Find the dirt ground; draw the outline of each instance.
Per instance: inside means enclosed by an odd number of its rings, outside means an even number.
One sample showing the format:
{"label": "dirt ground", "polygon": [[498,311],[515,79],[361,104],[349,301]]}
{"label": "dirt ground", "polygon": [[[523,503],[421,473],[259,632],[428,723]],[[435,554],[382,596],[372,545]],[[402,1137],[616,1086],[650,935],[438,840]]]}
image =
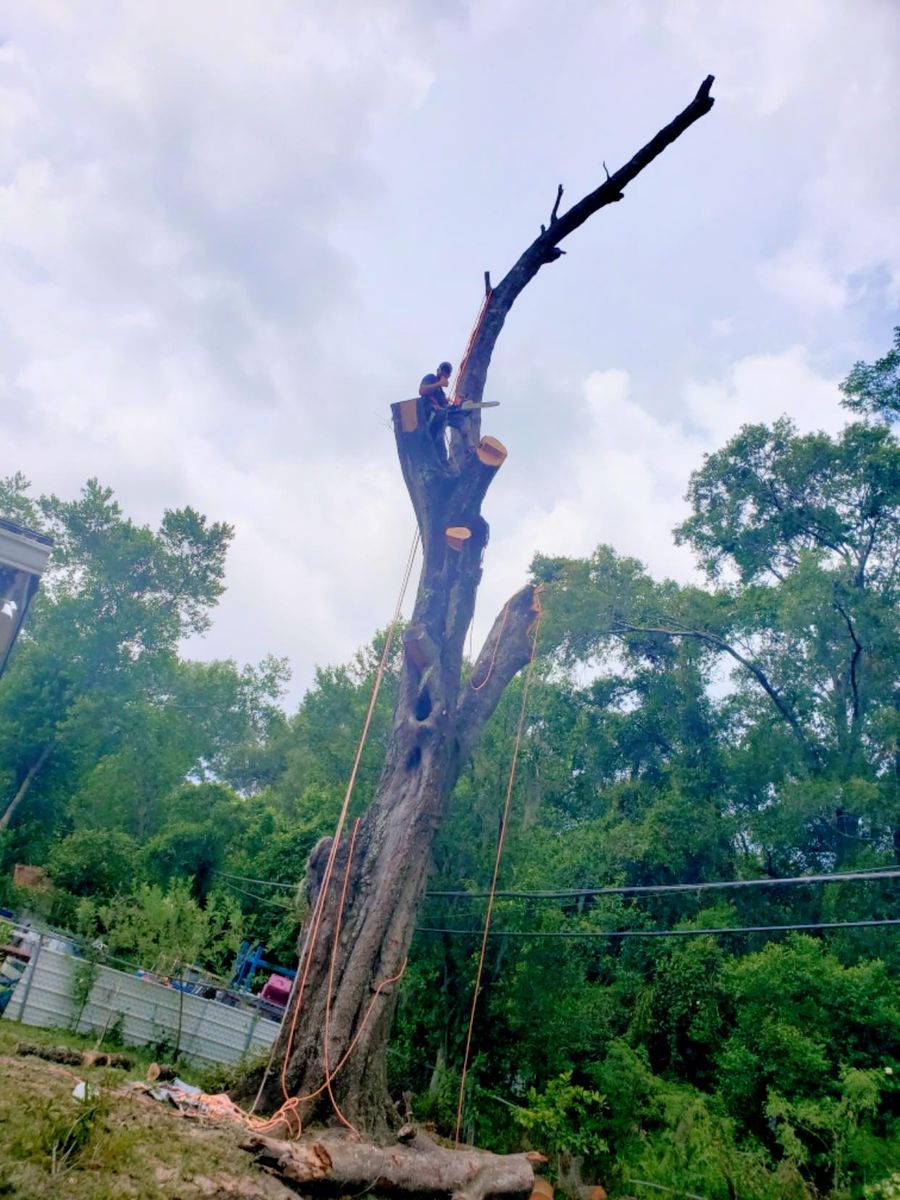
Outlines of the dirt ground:
{"label": "dirt ground", "polygon": [[[35,1057],[19,1057],[14,1054],[17,1041],[92,1049],[92,1042],[57,1031],[43,1031],[0,1019],[0,1196],[26,1200],[109,1200],[132,1197],[139,1200],[294,1200],[298,1195],[252,1164],[250,1157],[238,1148],[239,1132],[193,1116],[189,1117],[148,1097],[116,1094],[129,1079],[144,1079],[148,1060],[137,1061],[134,1069],[64,1067]],[[83,1103],[71,1095],[79,1079],[95,1086],[96,1094]]]}

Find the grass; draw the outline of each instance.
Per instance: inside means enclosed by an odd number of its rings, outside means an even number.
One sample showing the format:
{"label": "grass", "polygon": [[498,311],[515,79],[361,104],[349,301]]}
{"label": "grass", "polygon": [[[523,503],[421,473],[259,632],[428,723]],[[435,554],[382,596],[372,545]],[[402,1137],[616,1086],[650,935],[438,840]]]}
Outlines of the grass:
{"label": "grass", "polygon": [[[143,1050],[126,1050],[135,1059],[134,1069],[63,1067],[37,1058],[14,1056],[18,1041],[92,1049],[96,1040],[57,1030],[43,1030],[2,1019],[0,1029],[0,1196],[24,1200],[46,1200],[50,1196],[71,1200],[152,1200],[244,1197],[250,1200],[286,1200],[296,1194],[254,1168],[248,1155],[238,1148],[239,1132],[211,1124],[201,1118],[185,1118],[170,1107],[142,1097],[116,1094],[128,1080],[143,1079],[152,1056]],[[87,1100],[79,1102],[70,1094],[79,1078],[89,1085]],[[186,1066],[183,1077],[202,1084],[202,1080]]]}

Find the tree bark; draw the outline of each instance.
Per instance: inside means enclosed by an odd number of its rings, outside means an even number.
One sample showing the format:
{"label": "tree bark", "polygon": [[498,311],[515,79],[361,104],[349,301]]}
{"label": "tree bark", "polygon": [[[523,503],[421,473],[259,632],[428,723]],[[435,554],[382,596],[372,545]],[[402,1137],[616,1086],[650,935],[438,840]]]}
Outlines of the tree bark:
{"label": "tree bark", "polygon": [[[433,840],[462,767],[510,680],[531,659],[538,606],[537,589],[529,584],[514,595],[498,617],[475,664],[470,684],[461,685],[464,643],[473,612],[489,530],[480,507],[506,453],[496,442],[481,443],[479,412],[456,415],[447,452],[442,432],[429,427],[429,412],[420,397],[392,405],[397,453],[421,534],[423,564],[414,611],[404,638],[402,677],[385,761],[375,796],[353,842],[344,837],[333,856],[334,871],[322,901],[319,934],[301,956],[306,969],[301,1008],[294,995],[275,1051],[276,1071],[263,1076],[260,1096],[270,1110],[291,1095],[303,1120],[340,1115],[374,1136],[384,1137],[398,1119],[387,1093],[385,1057],[397,978],[402,972],[431,865]],[[712,107],[709,76],[690,105],[605,183],[558,217],[559,194],[549,223],[487,299],[482,319],[459,378],[457,396],[481,401],[491,355],[512,303],[541,267],[562,255],[557,243],[605,205],[622,199],[623,188],[686,129]],[[307,864],[310,900],[315,907],[332,845],[324,838]],[[243,1099],[256,1094],[260,1073],[245,1080],[236,1094]]]}
{"label": "tree bark", "polygon": [[[422,536],[423,566],[412,620],[405,633],[401,686],[382,775],[372,803],[361,824],[350,864],[348,839],[339,848],[302,996],[302,1018],[291,1012],[284,1024],[276,1057],[288,1056],[287,1069],[276,1072],[263,1089],[267,1107],[278,1107],[285,1095],[314,1096],[300,1107],[306,1118],[333,1116],[330,1096],[320,1091],[327,1070],[340,1064],[352,1042],[353,1050],[331,1084],[335,1102],[348,1121],[382,1137],[398,1119],[386,1093],[385,1048],[394,1002],[393,980],[403,969],[431,862],[432,843],[465,759],[511,678],[531,659],[537,588],[528,585],[513,596],[488,637],[472,676],[479,688],[460,687],[465,637],[472,618],[488,527],[479,512],[482,500],[498,468],[470,455],[463,470],[455,472],[426,426],[424,406],[417,402],[417,427],[404,432],[398,405],[393,405],[397,449]],[[308,870],[311,906],[316,903],[331,842],[323,838],[312,854]],[[467,528],[471,535],[455,550],[444,533],[450,526]],[[342,914],[338,898],[347,883]],[[328,979],[339,981],[332,994]]]}
{"label": "tree bark", "polygon": [[519,1154],[501,1156],[468,1148],[457,1151],[445,1149],[421,1132],[410,1129],[404,1143],[382,1148],[366,1144],[336,1132],[300,1142],[291,1142],[254,1135],[243,1143],[243,1148],[255,1154],[257,1161],[286,1180],[304,1185],[304,1192],[318,1188],[334,1195],[335,1188],[354,1191],[374,1187],[378,1193],[437,1196],[446,1195],[456,1200],[484,1200],[486,1196],[528,1195],[534,1182],[533,1159],[542,1160],[542,1156]]}

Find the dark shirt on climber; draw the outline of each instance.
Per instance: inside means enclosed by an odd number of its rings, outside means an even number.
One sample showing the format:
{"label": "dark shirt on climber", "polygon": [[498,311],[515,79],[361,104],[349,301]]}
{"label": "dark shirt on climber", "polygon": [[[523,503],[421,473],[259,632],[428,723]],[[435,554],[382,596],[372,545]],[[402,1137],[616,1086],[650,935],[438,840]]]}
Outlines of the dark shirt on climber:
{"label": "dark shirt on climber", "polygon": [[443,387],[438,386],[439,380],[437,374],[429,373],[422,378],[420,386],[420,393],[428,403],[429,407],[437,411],[444,411],[448,406],[446,394]]}
{"label": "dark shirt on climber", "polygon": [[425,374],[420,383],[419,393],[428,403],[430,410],[440,413],[446,413],[449,406],[446,394],[444,390],[448,385],[452,369],[451,363],[443,362],[438,365],[436,373]]}
{"label": "dark shirt on climber", "polygon": [[425,403],[425,412],[428,428],[440,452],[445,454],[444,439],[444,431],[447,424],[456,424],[457,411],[450,403],[444,390],[449,384],[452,367],[448,362],[441,362],[435,373],[426,374],[421,380],[419,392]]}

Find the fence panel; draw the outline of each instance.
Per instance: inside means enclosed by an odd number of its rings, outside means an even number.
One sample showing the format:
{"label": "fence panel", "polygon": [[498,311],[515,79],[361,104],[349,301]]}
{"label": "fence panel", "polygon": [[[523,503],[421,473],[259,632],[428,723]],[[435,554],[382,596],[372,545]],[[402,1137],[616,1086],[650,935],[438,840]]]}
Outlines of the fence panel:
{"label": "fence panel", "polygon": [[174,1046],[178,1040],[182,1058],[199,1065],[232,1064],[247,1055],[256,1055],[271,1047],[280,1026],[253,1009],[232,1007],[219,1001],[206,999],[98,964],[96,981],[79,1016],[73,998],[74,972],[82,960],[37,943],[25,973],[13,991],[4,1016],[31,1025],[46,1027],[71,1027],[78,1016],[77,1031],[85,1033],[105,1033],[115,1026],[125,1044]]}

